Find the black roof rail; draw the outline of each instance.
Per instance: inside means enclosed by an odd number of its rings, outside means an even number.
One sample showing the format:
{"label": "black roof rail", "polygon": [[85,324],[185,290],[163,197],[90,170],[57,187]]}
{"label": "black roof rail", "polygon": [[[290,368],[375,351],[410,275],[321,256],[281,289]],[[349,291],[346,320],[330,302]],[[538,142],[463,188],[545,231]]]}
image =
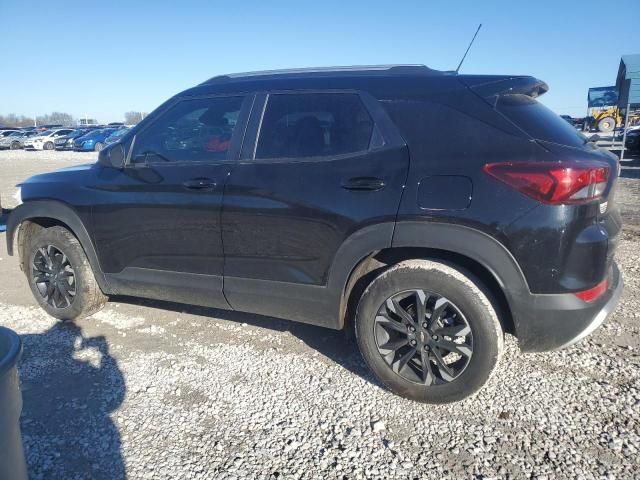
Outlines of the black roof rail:
{"label": "black roof rail", "polygon": [[404,75],[413,74],[435,75],[454,74],[456,72],[446,72],[431,69],[424,65],[418,64],[390,64],[388,65],[371,65],[349,66],[319,67],[298,68],[247,72],[220,75],[210,78],[201,84],[204,85],[224,81],[243,79],[265,78],[278,76],[293,77],[312,75],[317,76],[345,75],[350,74],[374,75],[382,72],[390,74]]}

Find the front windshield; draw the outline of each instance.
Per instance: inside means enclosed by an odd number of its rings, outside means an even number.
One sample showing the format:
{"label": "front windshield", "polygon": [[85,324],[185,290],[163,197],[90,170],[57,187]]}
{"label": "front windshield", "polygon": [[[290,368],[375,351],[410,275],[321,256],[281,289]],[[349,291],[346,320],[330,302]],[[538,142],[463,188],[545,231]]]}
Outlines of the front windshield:
{"label": "front windshield", "polygon": [[46,130],[44,131],[40,132],[39,131],[38,136],[48,136],[52,134],[53,132],[53,130]]}
{"label": "front windshield", "polygon": [[114,139],[122,136],[129,130],[125,128],[123,129],[121,129],[117,130],[110,134],[108,138]]}
{"label": "front windshield", "polygon": [[617,105],[618,101],[618,91],[615,85],[608,87],[597,87],[589,89],[588,94],[588,107],[600,107],[613,106]]}

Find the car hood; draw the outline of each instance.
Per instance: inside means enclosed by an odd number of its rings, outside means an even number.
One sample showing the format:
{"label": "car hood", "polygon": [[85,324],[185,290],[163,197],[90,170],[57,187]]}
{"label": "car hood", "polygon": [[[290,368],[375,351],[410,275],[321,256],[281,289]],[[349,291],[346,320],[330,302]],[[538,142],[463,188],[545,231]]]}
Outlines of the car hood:
{"label": "car hood", "polygon": [[46,183],[55,183],[75,180],[84,175],[95,167],[97,163],[89,163],[60,169],[45,173],[35,175],[30,177],[23,181],[20,185],[22,187],[28,186],[33,184]]}
{"label": "car hood", "polygon": [[49,199],[63,201],[67,201],[71,196],[76,195],[79,189],[84,190],[85,186],[94,185],[95,173],[98,163],[88,164],[75,166],[33,176],[27,179],[18,185],[21,189],[21,197],[23,202],[34,200]]}

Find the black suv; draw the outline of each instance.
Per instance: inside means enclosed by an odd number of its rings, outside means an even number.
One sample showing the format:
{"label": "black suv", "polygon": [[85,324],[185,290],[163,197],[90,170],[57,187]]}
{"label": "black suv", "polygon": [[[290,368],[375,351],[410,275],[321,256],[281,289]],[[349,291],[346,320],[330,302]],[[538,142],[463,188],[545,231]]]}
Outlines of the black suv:
{"label": "black suv", "polygon": [[399,395],[425,402],[453,402],[474,393],[485,383],[500,359],[505,331],[516,336],[523,351],[545,351],[570,345],[596,329],[614,309],[623,286],[613,255],[622,223],[612,197],[618,170],[616,158],[592,145],[575,129],[535,100],[548,86],[533,77],[460,75],[419,66],[383,66],[250,73],[215,77],[170,99],[114,144],[100,152],[98,163],[35,176],[21,185],[22,204],[10,214],[7,227],[8,248],[11,254],[16,230],[21,264],[37,302],[53,317],[72,320],[97,312],[110,295],[130,295],[256,313],[338,329],[353,329],[362,354],[380,382]]}

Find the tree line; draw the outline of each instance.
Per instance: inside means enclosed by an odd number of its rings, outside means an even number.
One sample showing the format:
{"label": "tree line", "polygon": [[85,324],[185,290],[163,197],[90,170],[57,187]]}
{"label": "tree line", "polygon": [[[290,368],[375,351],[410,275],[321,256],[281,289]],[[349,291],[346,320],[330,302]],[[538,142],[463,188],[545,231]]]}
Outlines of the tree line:
{"label": "tree line", "polygon": [[[5,115],[0,115],[0,126],[21,127],[27,127],[36,125],[51,124],[60,124],[64,126],[74,126],[78,123],[71,114],[62,112],[53,112],[49,114],[37,116],[35,118],[31,116],[19,115],[12,113]],[[144,112],[129,111],[124,113],[125,124],[132,125],[139,123],[147,114]]]}

